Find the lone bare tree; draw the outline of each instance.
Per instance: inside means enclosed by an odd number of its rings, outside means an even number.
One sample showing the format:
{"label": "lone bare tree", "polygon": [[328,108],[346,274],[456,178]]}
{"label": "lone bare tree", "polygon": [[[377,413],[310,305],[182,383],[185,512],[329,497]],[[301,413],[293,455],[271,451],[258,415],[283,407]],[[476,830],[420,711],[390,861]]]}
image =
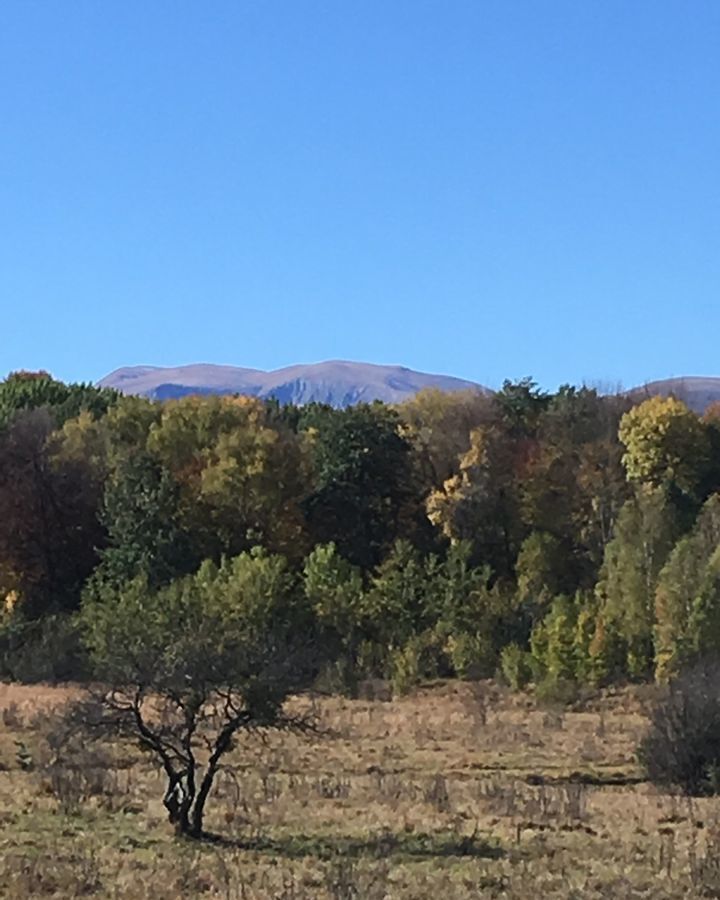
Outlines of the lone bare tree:
{"label": "lone bare tree", "polygon": [[239,732],[310,727],[309,719],[287,712],[286,699],[307,689],[316,676],[319,657],[312,619],[282,558],[253,550],[216,567],[208,562],[195,574],[158,590],[150,590],[142,580],[87,598],[81,615],[87,644],[103,686],[70,714],[80,725],[131,736],[156,758],[166,776],[164,804],[178,835],[203,838],[205,807],[222,760]]}

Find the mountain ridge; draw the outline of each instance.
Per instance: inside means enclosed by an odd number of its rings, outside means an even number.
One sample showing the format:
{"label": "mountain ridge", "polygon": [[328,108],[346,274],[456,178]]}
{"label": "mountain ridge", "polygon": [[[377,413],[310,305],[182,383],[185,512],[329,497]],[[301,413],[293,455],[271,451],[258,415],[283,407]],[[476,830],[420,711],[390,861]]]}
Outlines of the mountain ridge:
{"label": "mountain ridge", "polygon": [[[342,407],[365,401],[380,400],[390,403],[401,402],[427,387],[448,391],[473,390],[489,393],[490,389],[481,384],[452,376],[421,372],[399,365],[387,365],[339,360],[330,360],[319,363],[297,364],[267,371],[248,367],[202,363],[171,367],[144,365],[118,368],[99,381],[99,385],[160,400],[176,398],[192,394],[246,394],[263,398],[273,397],[284,403],[305,404],[311,402],[320,402]],[[702,413],[712,404],[720,401],[720,376],[679,376],[650,382],[627,389],[621,392],[639,400],[655,395],[679,397],[695,412]]]}
{"label": "mountain ridge", "polygon": [[720,401],[720,377],[714,376],[678,376],[672,378],[657,380],[629,389],[623,393],[639,400],[653,396],[674,396],[685,403],[691,409],[697,413],[702,414],[711,405]]}
{"label": "mountain ridge", "polygon": [[402,402],[424,388],[433,387],[446,391],[475,390],[486,392],[487,388],[477,383],[451,376],[420,372],[398,365],[386,365],[338,360],[331,360],[318,363],[293,365],[270,371],[225,365],[197,364],[173,367],[136,366],[117,369],[100,380],[99,385],[160,400],[180,397],[189,394],[246,394],[263,398],[273,397],[284,403],[302,404],[320,402],[342,407],[365,401],[380,400],[390,403]]}

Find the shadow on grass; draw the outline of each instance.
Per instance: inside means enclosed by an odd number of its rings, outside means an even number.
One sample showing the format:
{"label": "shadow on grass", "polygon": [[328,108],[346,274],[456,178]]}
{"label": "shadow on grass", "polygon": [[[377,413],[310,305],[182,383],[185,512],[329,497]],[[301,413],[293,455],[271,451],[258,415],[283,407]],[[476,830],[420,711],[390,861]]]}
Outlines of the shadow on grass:
{"label": "shadow on grass", "polygon": [[366,837],[308,835],[298,834],[276,837],[259,837],[235,840],[216,835],[206,834],[205,840],[214,844],[281,857],[297,859],[307,857],[330,859],[339,857],[352,858],[386,859],[390,857],[410,859],[429,859],[443,857],[468,857],[496,859],[505,855],[502,848],[475,835],[461,836],[449,833],[419,834],[396,834],[384,832],[379,834]]}
{"label": "shadow on grass", "polygon": [[615,786],[632,786],[646,783],[647,779],[642,776],[617,772],[574,771],[569,774],[560,776],[546,775],[532,773],[525,777],[525,783],[535,786],[542,785],[557,785],[577,784],[600,787]]}

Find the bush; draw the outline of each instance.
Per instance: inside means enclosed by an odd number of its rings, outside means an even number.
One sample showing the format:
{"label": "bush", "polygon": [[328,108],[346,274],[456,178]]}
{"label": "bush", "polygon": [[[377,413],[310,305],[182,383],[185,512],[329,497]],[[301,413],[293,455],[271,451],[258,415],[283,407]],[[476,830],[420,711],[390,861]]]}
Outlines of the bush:
{"label": "bush", "polygon": [[25,621],[20,618],[12,618],[0,627],[0,676],[27,683],[35,683],[43,681],[54,682],[86,679],[88,672],[88,658],[82,644],[78,626],[74,618],[66,614],[58,614],[39,620]]}
{"label": "bush", "polygon": [[420,667],[420,648],[416,640],[411,640],[405,646],[391,653],[391,682],[394,694],[400,697],[409,693],[421,682]]}
{"label": "bush", "polygon": [[357,696],[358,684],[358,672],[354,661],[347,655],[342,655],[336,660],[330,662],[322,668],[314,685],[314,690],[320,694],[339,695],[352,698]]}
{"label": "bush", "polygon": [[537,683],[535,690],[535,697],[539,703],[554,706],[568,706],[578,700],[580,693],[579,685],[574,681],[548,674]]}
{"label": "bush", "polygon": [[356,655],[356,666],[358,675],[363,678],[384,678],[387,673],[389,664],[388,659],[388,649],[377,641],[364,640],[359,643]]}
{"label": "bush", "polygon": [[500,659],[500,666],[503,677],[510,687],[516,691],[523,690],[533,678],[532,658],[531,654],[524,650],[516,643],[511,643],[503,649]]}
{"label": "bush", "polygon": [[489,637],[477,634],[460,633],[455,636],[451,636],[448,640],[446,649],[457,677],[462,679],[475,680],[492,675],[497,662],[497,655]]}
{"label": "bush", "polygon": [[[29,768],[33,769],[44,791],[54,797],[59,811],[65,815],[77,815],[91,798],[108,811],[116,811],[127,803],[127,791],[121,791],[119,777],[110,751],[82,729],[79,713],[95,715],[97,711],[90,700],[86,699],[83,703],[59,708],[50,712],[42,710],[33,718],[32,728],[40,738],[34,757],[30,758]],[[20,744],[17,761],[24,767],[20,754],[25,746]]]}
{"label": "bush", "polygon": [[652,709],[650,729],[638,748],[638,756],[652,782],[664,786],[673,785],[694,796],[720,793],[720,663],[700,663],[683,672],[670,683]]}
{"label": "bush", "polygon": [[405,645],[391,653],[391,681],[394,693],[400,696],[408,693],[422,681],[430,678],[437,677],[439,668],[439,659],[441,652],[437,636],[432,632],[424,632],[409,639]]}

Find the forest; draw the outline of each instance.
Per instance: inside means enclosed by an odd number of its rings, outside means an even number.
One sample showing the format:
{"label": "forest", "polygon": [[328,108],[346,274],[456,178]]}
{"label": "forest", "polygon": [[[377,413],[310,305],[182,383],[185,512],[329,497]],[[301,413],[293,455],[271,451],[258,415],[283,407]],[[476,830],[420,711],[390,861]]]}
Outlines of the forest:
{"label": "forest", "polygon": [[578,687],[667,679],[687,663],[720,650],[720,410],[711,407],[700,417],[674,397],[637,400],[569,385],[547,394],[530,379],[505,383],[497,393],[424,391],[402,405],[362,404],[343,409],[314,405],[299,408],[242,396],[193,396],[160,403],[82,384],[63,384],[44,372],[15,372],[0,383],[0,678],[27,682],[89,679],[120,644],[158,653],[178,620],[190,621],[203,655],[211,654],[228,608],[250,629],[281,623],[286,647],[299,639],[319,650],[311,678],[330,693],[352,693],[365,678],[388,679],[399,695],[428,679],[455,677],[470,680],[498,675],[516,690],[532,683],[548,696],[570,696]]}

